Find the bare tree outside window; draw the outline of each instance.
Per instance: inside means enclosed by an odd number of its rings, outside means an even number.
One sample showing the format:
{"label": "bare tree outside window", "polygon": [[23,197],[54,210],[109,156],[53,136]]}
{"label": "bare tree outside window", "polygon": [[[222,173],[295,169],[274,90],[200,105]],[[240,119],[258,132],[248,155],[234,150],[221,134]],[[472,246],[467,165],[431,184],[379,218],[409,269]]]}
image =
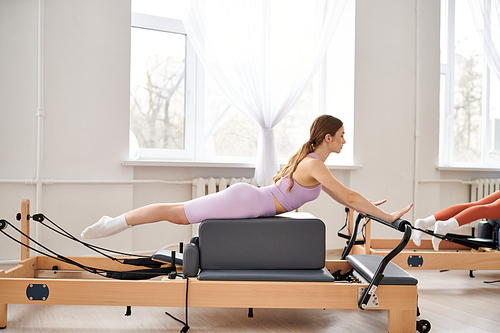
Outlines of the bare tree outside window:
{"label": "bare tree outside window", "polygon": [[482,38],[474,21],[468,1],[448,0],[441,0],[441,74],[440,119],[441,123],[440,134],[440,165],[456,167],[479,167],[498,168],[500,161],[500,94],[496,93],[500,90],[500,81],[488,67],[485,49]]}
{"label": "bare tree outside window", "polygon": [[455,98],[454,115],[455,119],[454,126],[454,156],[456,162],[466,162],[481,163],[482,143],[482,84],[483,76],[477,69],[477,56],[461,57],[457,53],[455,57],[456,70],[455,91],[454,100]]}
{"label": "bare tree outside window", "polygon": [[148,42],[143,48],[135,47],[140,52],[147,52],[147,56],[137,53],[136,58],[144,57],[145,61],[137,61],[132,54],[131,83],[131,129],[137,139],[140,148],[175,149],[184,149],[184,120],[185,114],[184,110],[185,90],[185,60],[183,54],[185,46],[185,36],[179,34],[151,31],[140,29],[133,29],[132,42],[138,44],[146,35]]}
{"label": "bare tree outside window", "polygon": [[209,73],[205,73],[205,85],[204,118],[205,129],[204,136],[204,150],[205,158],[215,160],[224,157],[252,157],[256,156],[257,150],[257,138],[259,131],[258,125],[244,115],[229,102]]}

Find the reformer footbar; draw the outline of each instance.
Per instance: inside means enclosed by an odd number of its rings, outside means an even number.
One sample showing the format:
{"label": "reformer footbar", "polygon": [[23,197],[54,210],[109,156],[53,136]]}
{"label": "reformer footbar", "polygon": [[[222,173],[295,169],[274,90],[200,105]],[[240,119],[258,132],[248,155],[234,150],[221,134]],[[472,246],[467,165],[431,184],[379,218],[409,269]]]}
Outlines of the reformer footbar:
{"label": "reformer footbar", "polygon": [[358,307],[364,310],[366,307],[371,297],[384,277],[384,270],[393,258],[405,248],[411,236],[411,223],[405,220],[399,219],[391,223],[373,216],[366,214],[359,213],[354,226],[351,237],[347,245],[344,249],[340,259],[342,260],[346,260],[352,248],[356,241],[357,231],[362,219],[372,219],[380,223],[395,229],[404,233],[402,238],[399,244],[384,257],[381,260],[372,278],[368,287],[364,292],[358,303]]}
{"label": "reformer footbar", "polygon": [[[407,273],[390,261],[405,248],[411,237],[412,229],[411,223],[405,220],[399,219],[391,223],[376,217],[366,214],[359,213],[353,228],[352,234],[349,241],[344,249],[340,259],[350,262],[362,276],[368,280],[369,285],[362,293],[358,301],[358,308],[365,310],[371,298],[375,296],[375,291],[382,282],[385,277],[384,273],[387,267],[391,268],[393,273],[395,267],[399,273],[407,274]],[[384,257],[368,255],[349,255],[352,249],[355,244],[359,226],[362,219],[371,219],[404,233],[400,243],[386,255]],[[431,327],[430,322],[424,319],[417,320],[417,332],[429,332]],[[341,276],[335,276],[338,272],[332,273],[337,279],[349,281],[356,278],[356,275],[348,276],[349,272]],[[402,284],[416,284],[416,280],[408,274],[409,275],[397,277],[407,281]],[[381,257],[380,261],[377,264],[376,260],[367,260],[375,257]],[[417,316],[421,314],[417,304]],[[347,214],[349,209],[346,209]],[[413,283],[411,279],[415,280]]]}

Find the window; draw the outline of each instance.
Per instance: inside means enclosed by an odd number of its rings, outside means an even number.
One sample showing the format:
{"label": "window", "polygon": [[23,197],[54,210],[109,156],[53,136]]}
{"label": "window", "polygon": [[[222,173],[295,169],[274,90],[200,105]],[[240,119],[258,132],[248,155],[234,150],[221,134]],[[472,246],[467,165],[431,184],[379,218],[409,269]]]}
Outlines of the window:
{"label": "window", "polygon": [[494,92],[500,90],[500,83],[498,79],[489,69],[486,64],[484,48],[476,29],[469,6],[468,1],[441,0],[441,75],[440,110],[440,166],[488,167],[498,166],[500,162],[500,95]]}
{"label": "window", "polygon": [[[180,20],[178,3],[174,1],[141,1],[132,1],[131,80],[131,134],[130,157],[136,159],[242,162],[251,163],[255,161],[259,127],[230,104],[209,74],[204,71],[191,47]],[[328,54],[309,86],[284,120],[274,128],[280,163],[286,163],[288,159],[309,137],[309,127],[315,117],[326,112],[343,120],[346,130],[346,139],[348,143],[340,154],[327,163],[339,165],[350,165],[353,161],[354,59],[354,31],[355,1],[350,1],[347,5]]]}
{"label": "window", "polygon": [[196,58],[194,52],[190,46],[181,21],[135,13],[132,18],[131,39],[131,59],[130,78],[131,82],[130,105],[130,126],[132,142],[131,155],[137,158],[146,159],[190,159],[190,153],[194,148],[194,103],[187,96],[193,95],[195,82],[193,77],[196,66]]}

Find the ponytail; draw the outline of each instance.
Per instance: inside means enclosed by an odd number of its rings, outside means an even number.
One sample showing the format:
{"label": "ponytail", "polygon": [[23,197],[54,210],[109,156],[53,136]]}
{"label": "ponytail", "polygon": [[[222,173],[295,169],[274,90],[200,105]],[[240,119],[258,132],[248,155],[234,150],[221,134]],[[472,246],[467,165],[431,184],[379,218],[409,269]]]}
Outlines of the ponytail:
{"label": "ponytail", "polygon": [[309,142],[303,144],[301,148],[290,158],[287,165],[281,169],[281,170],[277,175],[273,177],[273,181],[276,182],[282,178],[286,176],[290,176],[290,185],[287,191],[290,192],[294,184],[293,175],[296,170],[299,163],[310,153],[314,152],[313,144]]}

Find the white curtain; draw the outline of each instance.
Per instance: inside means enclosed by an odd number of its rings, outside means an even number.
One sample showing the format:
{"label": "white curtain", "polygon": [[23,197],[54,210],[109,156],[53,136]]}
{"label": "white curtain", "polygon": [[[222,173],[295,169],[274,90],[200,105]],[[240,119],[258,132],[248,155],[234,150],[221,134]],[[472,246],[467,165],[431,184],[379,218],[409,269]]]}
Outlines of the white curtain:
{"label": "white curtain", "polygon": [[476,27],[484,46],[486,59],[488,65],[490,69],[498,78],[500,81],[500,4],[499,0],[469,0],[469,3]]}
{"label": "white curtain", "polygon": [[319,65],[325,56],[341,16],[347,0],[191,0],[187,6],[183,22],[189,38],[206,71],[209,71],[230,102],[250,119],[256,122],[260,127],[255,178],[259,186],[270,184],[279,167],[273,129],[288,113],[308,85]]}

